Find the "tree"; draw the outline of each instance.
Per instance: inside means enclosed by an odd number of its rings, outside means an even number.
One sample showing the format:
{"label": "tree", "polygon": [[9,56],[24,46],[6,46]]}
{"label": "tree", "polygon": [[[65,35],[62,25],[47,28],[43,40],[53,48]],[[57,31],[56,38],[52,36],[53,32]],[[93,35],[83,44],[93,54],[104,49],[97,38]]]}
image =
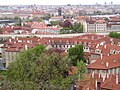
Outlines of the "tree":
{"label": "tree", "polygon": [[83,33],[83,25],[80,23],[74,23],[74,25],[72,25],[71,30],[73,30],[73,32],[79,33]]}
{"label": "tree", "polygon": [[71,31],[69,27],[64,27],[60,30],[60,34],[67,34],[71,33]]}
{"label": "tree", "polygon": [[53,52],[52,53],[50,52],[44,51],[44,47],[41,45],[39,45],[35,47],[26,51],[22,52],[17,59],[13,62],[12,62],[8,68],[6,76],[6,81],[3,85],[3,89],[6,90],[10,90],[8,89],[15,90],[68,90],[69,85],[73,82],[72,81],[73,77],[69,76],[68,75],[69,68],[68,63],[68,59],[67,57],[63,57],[61,54]]}
{"label": "tree", "polygon": [[40,87],[37,89],[42,90],[40,89],[47,90],[66,90],[71,82],[69,77],[68,76],[67,58],[64,57],[64,59],[60,54],[56,53],[52,52],[54,53],[43,53],[40,58],[36,61],[35,68],[34,70],[35,76],[33,76],[33,82],[34,80],[36,84],[37,82],[37,87]]}
{"label": "tree", "polygon": [[[6,73],[6,82],[4,84],[3,88],[5,88],[5,90],[8,89],[12,89],[17,90],[15,89],[20,90],[34,90],[33,87],[34,89],[34,85],[32,81],[31,82],[32,71],[31,67],[32,68],[34,63],[36,59],[38,59],[41,53],[44,52],[45,48],[43,45],[37,45],[36,47],[29,49],[28,50],[21,53],[19,54],[21,55],[17,56],[17,60],[16,60],[10,64]],[[7,85],[8,87],[5,86]]]}
{"label": "tree", "polygon": [[37,21],[39,22],[42,22],[42,19],[40,18],[39,17]]}
{"label": "tree", "polygon": [[59,25],[59,21],[50,21],[51,25],[55,25],[53,26]]}
{"label": "tree", "polygon": [[110,32],[109,35],[110,37],[120,39],[120,33],[114,32]]}
{"label": "tree", "polygon": [[71,27],[72,25],[72,24],[69,20],[65,20],[62,25],[64,27]]}
{"label": "tree", "polygon": [[16,20],[19,20],[20,17],[17,16],[13,18]]}
{"label": "tree", "polygon": [[83,55],[84,57],[83,46],[84,45],[75,45],[75,47],[73,47],[68,50],[69,56],[70,59],[73,66],[77,66],[77,61],[81,61],[82,60],[83,61],[84,60]]}
{"label": "tree", "polygon": [[51,15],[49,14],[46,15],[41,18],[44,20],[49,20],[51,17]]}
{"label": "tree", "polygon": [[22,22],[21,18],[16,16],[14,19],[18,22],[17,23],[16,25],[21,26],[21,22]]}
{"label": "tree", "polygon": [[77,61],[77,66],[78,70],[77,75],[78,73],[78,81],[81,81],[79,80],[84,79],[84,75],[86,70],[86,66],[84,62],[82,61]]}
{"label": "tree", "polygon": [[61,34],[76,33],[83,33],[83,25],[81,23],[77,23],[71,24],[71,22],[67,20],[63,22],[65,23],[62,24],[63,27],[60,31]]}

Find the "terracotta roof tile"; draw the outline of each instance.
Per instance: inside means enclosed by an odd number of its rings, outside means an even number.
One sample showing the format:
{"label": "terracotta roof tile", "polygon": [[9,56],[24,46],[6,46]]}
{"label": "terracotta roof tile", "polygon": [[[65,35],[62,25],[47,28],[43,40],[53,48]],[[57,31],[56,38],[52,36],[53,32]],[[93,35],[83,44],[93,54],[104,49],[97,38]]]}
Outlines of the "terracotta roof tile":
{"label": "terracotta roof tile", "polygon": [[[108,69],[116,67],[119,67],[120,65],[120,54],[114,54],[116,55],[104,56],[103,59],[100,59],[93,63],[87,66],[88,69],[102,69],[100,70],[104,69]],[[108,66],[106,65],[108,62]]]}

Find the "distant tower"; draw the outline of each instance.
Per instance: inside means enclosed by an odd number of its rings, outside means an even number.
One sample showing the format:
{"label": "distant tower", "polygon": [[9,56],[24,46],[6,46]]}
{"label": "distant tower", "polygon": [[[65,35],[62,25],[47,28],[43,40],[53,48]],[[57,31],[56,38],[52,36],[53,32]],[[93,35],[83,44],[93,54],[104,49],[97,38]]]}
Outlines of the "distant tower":
{"label": "distant tower", "polygon": [[106,1],[104,4],[107,5]]}
{"label": "distant tower", "polygon": [[111,5],[113,5],[113,1],[111,1]]}
{"label": "distant tower", "polygon": [[58,16],[61,16],[62,14],[62,9],[60,7],[58,10]]}

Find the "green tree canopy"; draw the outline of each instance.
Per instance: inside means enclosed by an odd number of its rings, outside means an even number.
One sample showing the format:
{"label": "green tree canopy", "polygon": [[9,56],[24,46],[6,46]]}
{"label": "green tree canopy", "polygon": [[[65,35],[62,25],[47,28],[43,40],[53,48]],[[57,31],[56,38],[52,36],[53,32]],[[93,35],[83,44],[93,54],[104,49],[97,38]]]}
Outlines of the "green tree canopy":
{"label": "green tree canopy", "polygon": [[37,22],[38,20],[38,22],[42,22],[42,18],[38,18]]}
{"label": "green tree canopy", "polygon": [[68,58],[66,57],[61,56],[61,54],[53,52],[53,53],[45,51],[44,50],[44,46],[40,45],[39,45],[35,47],[26,51],[22,52],[16,60],[10,64],[6,73],[6,81],[3,86],[3,89],[8,90],[6,89],[19,90],[67,90],[69,86],[72,82],[72,80],[71,82],[72,77],[68,77],[68,73],[69,69],[68,64]]}
{"label": "green tree canopy", "polygon": [[81,60],[82,61],[77,61],[77,66],[78,70],[77,75],[78,73],[78,81],[81,81],[79,80],[84,79],[84,75],[86,71],[86,64]]}
{"label": "green tree canopy", "polygon": [[[29,49],[21,53],[20,54],[15,61],[11,63],[6,72],[6,79],[3,84],[2,89],[5,90],[68,90],[71,84],[75,83],[75,81],[82,77],[85,70],[84,63],[81,61],[82,62],[77,61],[77,62],[75,61],[78,69],[78,73],[74,74],[76,75],[69,76],[68,73],[70,71],[70,67],[71,67],[69,63],[68,56],[64,56],[62,55],[60,50],[54,50],[56,51],[55,53],[53,49],[52,51],[45,51],[45,47],[41,45],[37,45],[36,47]],[[79,49],[82,50],[82,46],[77,45],[74,47],[78,49],[75,49],[76,53],[74,52],[73,51],[74,56],[77,55],[77,57],[76,59],[74,58],[76,61],[78,57],[80,61],[82,59],[83,55],[81,50],[80,52]],[[71,50],[70,52],[70,56],[72,54]],[[80,53],[77,53],[78,52]]]}
{"label": "green tree canopy", "polygon": [[114,32],[110,32],[109,35],[110,37],[120,39],[120,33]]}
{"label": "green tree canopy", "polygon": [[84,57],[83,46],[84,45],[75,45],[75,47],[73,47],[68,50],[69,56],[70,59],[73,66],[77,66],[77,61],[79,61],[84,60],[83,55]]}
{"label": "green tree canopy", "polygon": [[55,25],[53,26],[59,25],[59,21],[50,21],[51,25]]}
{"label": "green tree canopy", "polygon": [[[32,83],[34,82],[31,82],[32,71],[31,67],[32,68],[34,63],[36,60],[37,59],[38,59],[41,53],[44,52],[45,48],[43,45],[37,45],[36,47],[29,49],[19,54],[19,56],[17,56],[17,60],[16,60],[10,64],[6,73],[6,77],[7,81],[6,81],[8,85],[7,89],[13,88],[11,89],[14,90],[21,90],[19,89],[23,90],[27,90],[24,88],[33,88],[31,85],[33,85]],[[35,90],[33,89],[26,89],[29,90]],[[30,87],[29,86],[30,84]]]}
{"label": "green tree canopy", "polygon": [[75,24],[71,27],[73,31],[74,32],[79,33],[83,33],[83,25],[80,23],[73,23]]}
{"label": "green tree canopy", "polygon": [[45,15],[41,18],[44,20],[49,20],[51,17],[51,15],[49,14]]}
{"label": "green tree canopy", "polygon": [[61,35],[62,34],[75,33],[83,33],[83,25],[80,23],[69,24],[68,21],[66,24],[65,22],[65,26],[60,30]]}
{"label": "green tree canopy", "polygon": [[60,30],[60,34],[67,34],[71,33],[71,32],[69,27],[64,27]]}
{"label": "green tree canopy", "polygon": [[37,82],[37,87],[40,87],[37,89],[50,90],[66,90],[68,88],[69,84],[70,82],[71,84],[70,78],[68,78],[68,71],[69,69],[67,65],[67,58],[64,57],[64,59],[60,54],[56,53],[43,53],[40,57],[36,62],[34,66],[35,66],[34,71],[35,75],[34,73],[35,76],[32,77],[35,82],[36,84]]}

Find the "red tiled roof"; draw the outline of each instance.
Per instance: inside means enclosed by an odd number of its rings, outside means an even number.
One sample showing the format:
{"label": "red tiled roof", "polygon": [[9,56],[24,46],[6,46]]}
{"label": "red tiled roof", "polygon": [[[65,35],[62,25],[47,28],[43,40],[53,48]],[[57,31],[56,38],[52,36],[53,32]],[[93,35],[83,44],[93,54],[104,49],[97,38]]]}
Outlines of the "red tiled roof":
{"label": "red tiled roof", "polygon": [[[88,88],[91,90],[96,90],[96,87],[100,87],[100,90],[103,89],[108,90],[106,89],[115,90],[120,90],[120,85],[118,84],[116,84],[116,75],[111,74],[110,73],[108,78],[107,75],[104,81],[103,82],[103,77],[101,77],[101,74],[99,78],[99,74],[96,74],[95,72],[94,76],[93,78],[91,74],[88,74],[86,75],[84,80],[78,82],[77,85],[77,90],[84,90],[85,89],[86,90]],[[120,80],[120,76],[118,79]],[[98,84],[99,82],[99,86]]]}
{"label": "red tiled roof", "polygon": [[105,20],[103,19],[98,19],[100,20],[96,20],[96,23],[105,23]]}
{"label": "red tiled roof", "polygon": [[[103,59],[100,59],[93,63],[88,65],[87,68],[90,69],[111,69],[109,68],[119,67],[120,65],[120,54],[114,54],[116,55],[104,56]],[[108,62],[108,66],[106,65]]]}
{"label": "red tiled roof", "polygon": [[110,54],[111,49],[112,50],[119,51],[120,50],[120,46],[108,44],[104,44],[106,45],[100,45],[95,49],[97,49],[101,50],[101,54],[105,56],[109,54]]}
{"label": "red tiled roof", "polygon": [[38,14],[48,14],[44,12],[32,12],[31,14],[35,15]]}
{"label": "red tiled roof", "polygon": [[54,17],[49,18],[51,19],[60,19],[64,17],[62,16],[56,16]]}
{"label": "red tiled roof", "polygon": [[[116,84],[116,75],[110,75],[110,78],[107,79],[101,84],[101,88],[104,89],[116,90],[120,90],[120,85],[118,84]],[[120,79],[120,78],[119,77],[119,79]]]}
{"label": "red tiled roof", "polygon": [[11,52],[19,52],[21,50],[18,48],[8,48],[4,51]]}

